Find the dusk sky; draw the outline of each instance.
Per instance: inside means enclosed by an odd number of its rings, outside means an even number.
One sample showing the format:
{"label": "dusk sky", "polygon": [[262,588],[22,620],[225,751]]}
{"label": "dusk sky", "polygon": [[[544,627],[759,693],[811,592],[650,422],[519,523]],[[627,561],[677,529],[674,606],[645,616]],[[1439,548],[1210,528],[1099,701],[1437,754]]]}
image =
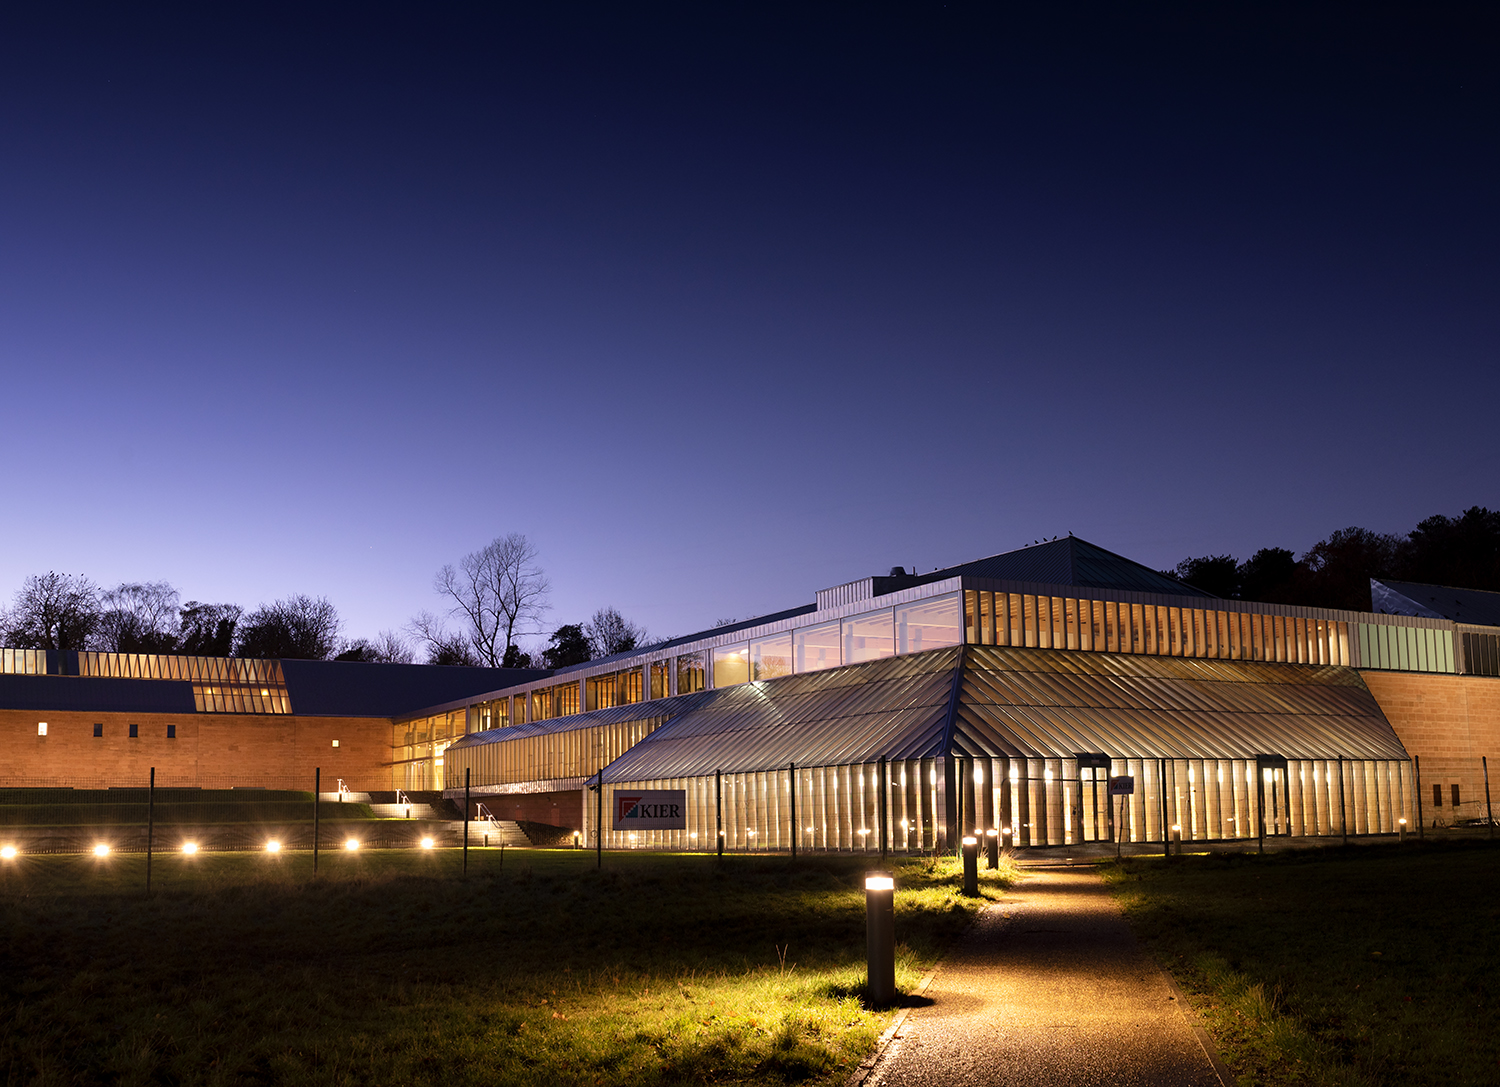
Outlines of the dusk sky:
{"label": "dusk sky", "polygon": [[0,603],[31,573],[66,570],[102,582],[168,579],[193,599],[256,604],[297,592],[330,597],[353,635],[371,635],[442,604],[430,587],[437,568],[509,531],[529,535],[554,586],[551,625],[612,605],[662,636],[812,601],[815,590],[903,564],[929,570],[1071,532],[1158,568],[1191,555],[1310,545],[1341,526],[1405,532],[1424,516],[1500,504],[1498,255],[1500,251],[1500,39],[1492,22],[1459,9],[1258,9],[1136,4],[998,14],[992,5],[411,6],[393,15],[350,7],[62,5],[13,6],[0,21]]}

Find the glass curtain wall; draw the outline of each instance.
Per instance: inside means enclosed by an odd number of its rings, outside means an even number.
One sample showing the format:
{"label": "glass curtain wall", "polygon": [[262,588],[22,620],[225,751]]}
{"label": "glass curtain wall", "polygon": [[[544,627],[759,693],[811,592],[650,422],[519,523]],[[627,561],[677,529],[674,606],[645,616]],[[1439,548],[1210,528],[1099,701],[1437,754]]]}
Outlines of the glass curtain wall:
{"label": "glass curtain wall", "polygon": [[1351,663],[1349,623],[1328,620],[1011,593],[965,590],[964,595],[964,633],[969,644],[1033,647],[1148,655],[1344,665]]}
{"label": "glass curtain wall", "polygon": [[631,721],[589,725],[585,727],[447,749],[444,765],[446,784],[434,787],[457,788],[463,785],[465,768],[471,771],[470,786],[477,787],[582,777],[594,774],[665,723],[665,717]]}
{"label": "glass curtain wall", "polygon": [[587,711],[638,703],[644,700],[644,668],[637,667],[588,678],[587,683]]}
{"label": "glass curtain wall", "polygon": [[442,772],[445,752],[449,744],[465,734],[465,711],[459,710],[394,723],[393,729],[393,760],[392,787],[410,791],[438,790],[444,787]]}
{"label": "glass curtain wall", "polygon": [[[955,807],[962,832],[1009,831],[1005,839],[1020,847],[1059,846],[1096,842],[1161,843],[1180,825],[1184,842],[1258,839],[1301,837],[1395,834],[1400,818],[1415,819],[1411,769],[1408,762],[1357,760],[1287,760],[1285,768],[1262,768],[1252,759],[1112,759],[1107,767],[1079,767],[1077,759],[954,759]],[[941,842],[944,796],[938,785],[943,759],[889,761],[883,783],[878,763],[606,784],[605,813],[612,811],[609,794],[618,789],[683,789],[687,791],[688,829],[624,833],[605,828],[605,847],[711,851],[721,828],[727,851],[789,851],[794,837],[799,850],[880,852],[883,822],[886,850],[910,853],[931,851]],[[1109,798],[1108,778],[1127,775],[1134,779],[1134,795]],[[595,804],[585,804],[585,827],[592,843]]]}

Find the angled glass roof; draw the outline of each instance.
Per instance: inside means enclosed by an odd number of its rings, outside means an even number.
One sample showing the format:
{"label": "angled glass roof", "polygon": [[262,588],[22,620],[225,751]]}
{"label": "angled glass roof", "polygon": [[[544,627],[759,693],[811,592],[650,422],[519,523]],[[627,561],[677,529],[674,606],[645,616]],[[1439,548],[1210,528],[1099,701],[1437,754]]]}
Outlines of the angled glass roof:
{"label": "angled glass roof", "polygon": [[1408,755],[1357,671],[1346,667],[1172,658],[986,646],[947,648],[471,734],[453,744],[462,748],[633,720],[665,722],[604,769],[606,782],[648,781],[800,766],[844,765],[945,755],[1066,759],[1081,753],[1102,753],[1115,758],[1249,759],[1261,754],[1314,759],[1406,760]]}

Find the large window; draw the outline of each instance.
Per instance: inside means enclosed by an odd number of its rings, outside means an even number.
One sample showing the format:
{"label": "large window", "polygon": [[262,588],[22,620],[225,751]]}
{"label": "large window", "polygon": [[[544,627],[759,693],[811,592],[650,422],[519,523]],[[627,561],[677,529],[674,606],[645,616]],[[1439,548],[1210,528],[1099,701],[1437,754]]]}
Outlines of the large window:
{"label": "large window", "polygon": [[669,679],[670,659],[663,659],[649,663],[650,679],[649,698],[653,700],[667,697],[670,693],[669,686]]}
{"label": "large window", "polygon": [[798,673],[821,670],[840,666],[842,662],[840,638],[840,625],[837,620],[795,631],[793,635],[795,668]]}
{"label": "large window", "polygon": [[895,654],[893,619],[892,609],[887,609],[850,617],[842,621],[843,664],[850,664],[889,657]]}
{"label": "large window", "polygon": [[705,656],[701,651],[676,656],[677,694],[684,694],[704,690],[706,683]]}
{"label": "large window", "polygon": [[750,643],[751,678],[755,680],[769,679],[792,674],[793,669],[792,650],[792,634],[788,632],[755,640]]}
{"label": "large window", "polygon": [[[897,654],[915,653],[930,649],[962,644],[961,616],[959,594],[954,594],[896,607],[895,615]],[[985,613],[986,630],[993,630],[991,614]],[[986,604],[992,594],[986,594]]]}
{"label": "large window", "polygon": [[642,668],[634,668],[587,679],[587,709],[591,711],[621,705],[634,704],[643,701]]}
{"label": "large window", "polygon": [[748,645],[743,644],[715,648],[712,655],[713,667],[713,687],[718,688],[747,682],[749,678],[749,656]]}

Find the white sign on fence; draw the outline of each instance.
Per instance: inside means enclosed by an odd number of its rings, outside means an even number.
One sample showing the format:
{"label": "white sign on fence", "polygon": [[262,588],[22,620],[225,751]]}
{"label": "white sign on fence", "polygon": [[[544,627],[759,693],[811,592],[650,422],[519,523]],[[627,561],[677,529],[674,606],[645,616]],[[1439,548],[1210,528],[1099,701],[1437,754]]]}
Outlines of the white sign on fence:
{"label": "white sign on fence", "polygon": [[620,789],[613,792],[614,820],[613,829],[617,831],[658,830],[686,830],[686,790],[632,790]]}

